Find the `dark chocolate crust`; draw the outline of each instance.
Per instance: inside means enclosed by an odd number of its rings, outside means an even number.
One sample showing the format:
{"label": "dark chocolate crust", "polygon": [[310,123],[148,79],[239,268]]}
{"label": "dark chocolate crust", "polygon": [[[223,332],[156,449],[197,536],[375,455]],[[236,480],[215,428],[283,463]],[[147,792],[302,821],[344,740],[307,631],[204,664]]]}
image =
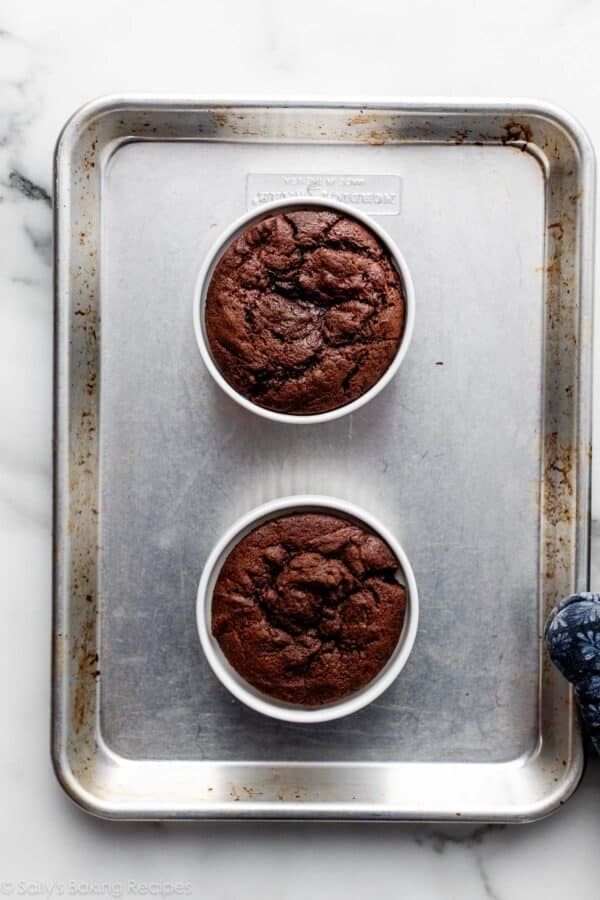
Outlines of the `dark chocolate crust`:
{"label": "dark chocolate crust", "polygon": [[399,563],[387,544],[372,532],[334,514],[299,513],[272,519],[242,538],[227,558],[216,581],[212,602],[212,631],[229,662],[245,680],[266,694],[288,702],[314,707],[342,699],[368,684],[379,673],[395,649],[403,627],[406,607],[406,590],[395,578]]}
{"label": "dark chocolate crust", "polygon": [[396,354],[404,330],[405,302],[401,281],[385,247],[376,236],[359,221],[331,211],[303,209],[271,216],[249,227],[227,248],[216,266],[207,291],[205,319],[207,337],[215,363],[232,388],[258,405],[277,412],[299,415],[316,414],[336,409],[360,397],[382,377]]}

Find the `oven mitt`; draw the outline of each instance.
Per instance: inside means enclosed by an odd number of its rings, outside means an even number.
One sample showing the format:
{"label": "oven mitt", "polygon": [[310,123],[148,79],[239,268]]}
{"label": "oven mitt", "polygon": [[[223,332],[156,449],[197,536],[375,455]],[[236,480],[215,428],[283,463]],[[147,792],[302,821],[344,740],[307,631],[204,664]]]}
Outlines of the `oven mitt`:
{"label": "oven mitt", "polygon": [[549,656],[554,664],[574,687],[583,723],[589,734],[595,750],[600,754],[600,594],[583,593],[569,596],[558,604],[551,612],[545,626],[544,636]]}

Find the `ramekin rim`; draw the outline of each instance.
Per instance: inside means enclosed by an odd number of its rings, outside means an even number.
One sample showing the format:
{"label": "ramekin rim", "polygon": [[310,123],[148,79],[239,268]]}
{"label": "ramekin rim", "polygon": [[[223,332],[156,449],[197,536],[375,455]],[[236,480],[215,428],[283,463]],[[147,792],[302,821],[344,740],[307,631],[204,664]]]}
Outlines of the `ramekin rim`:
{"label": "ramekin rim", "polygon": [[[233,221],[216,239],[204,258],[196,279],[193,295],[193,324],[195,337],[202,360],[216,384],[236,403],[247,410],[266,419],[287,424],[313,424],[329,422],[354,412],[369,402],[383,390],[396,374],[406,355],[413,337],[415,318],[415,305],[414,286],[409,267],[401,250],[384,228],[368,214],[340,201],[308,197],[270,201],[246,212]],[[359,221],[373,232],[385,246],[395,264],[403,284],[405,305],[405,316],[404,329],[395,355],[381,378],[365,392],[349,403],[325,412],[305,415],[282,413],[262,407],[245,397],[231,386],[214,362],[204,327],[204,312],[206,291],[214,268],[222,255],[238,234],[246,228],[255,220],[259,221],[275,210],[284,209],[300,209],[308,206],[333,209]]]}

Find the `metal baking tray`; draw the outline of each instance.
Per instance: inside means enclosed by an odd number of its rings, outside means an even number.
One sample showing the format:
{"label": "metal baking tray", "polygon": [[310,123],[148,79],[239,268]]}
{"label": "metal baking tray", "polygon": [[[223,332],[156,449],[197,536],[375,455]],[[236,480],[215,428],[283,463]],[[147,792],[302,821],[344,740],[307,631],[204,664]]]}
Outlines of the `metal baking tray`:
{"label": "metal baking tray", "polygon": [[[584,760],[570,691],[542,651],[540,624],[554,601],[587,585],[590,439],[590,366],[594,174],[592,149],[580,128],[563,112],[536,102],[214,102],[192,97],[124,97],[95,101],[73,115],[56,147],[56,463],[53,706],[52,753],[58,778],[70,796],[91,813],[117,818],[280,818],[525,821],[547,814],[564,802],[579,782]],[[195,593],[203,564],[217,536],[245,511],[272,497],[317,492],[352,501],[375,514],[398,536],[414,566],[423,608],[417,642],[403,675],[376,703],[354,715],[316,728],[272,721],[238,704],[213,677],[202,654],[194,622]],[[192,326],[192,297],[198,268],[217,235],[247,208],[277,197],[307,195],[342,199],[373,214],[402,249],[412,273],[416,294],[416,327],[410,353],[394,382],[358,413],[325,425],[301,426],[267,422],[238,407],[218,390],[199,359]]]}

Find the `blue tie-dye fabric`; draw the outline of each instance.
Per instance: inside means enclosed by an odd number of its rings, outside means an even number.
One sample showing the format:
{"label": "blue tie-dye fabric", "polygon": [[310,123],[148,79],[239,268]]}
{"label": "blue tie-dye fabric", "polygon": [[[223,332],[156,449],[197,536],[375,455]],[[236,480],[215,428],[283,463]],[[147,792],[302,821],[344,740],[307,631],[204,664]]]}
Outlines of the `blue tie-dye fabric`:
{"label": "blue tie-dye fabric", "polygon": [[545,627],[545,641],[551,659],[566,678],[574,685],[582,719],[588,730],[596,751],[600,753],[600,594],[586,593],[569,596],[552,610]]}

